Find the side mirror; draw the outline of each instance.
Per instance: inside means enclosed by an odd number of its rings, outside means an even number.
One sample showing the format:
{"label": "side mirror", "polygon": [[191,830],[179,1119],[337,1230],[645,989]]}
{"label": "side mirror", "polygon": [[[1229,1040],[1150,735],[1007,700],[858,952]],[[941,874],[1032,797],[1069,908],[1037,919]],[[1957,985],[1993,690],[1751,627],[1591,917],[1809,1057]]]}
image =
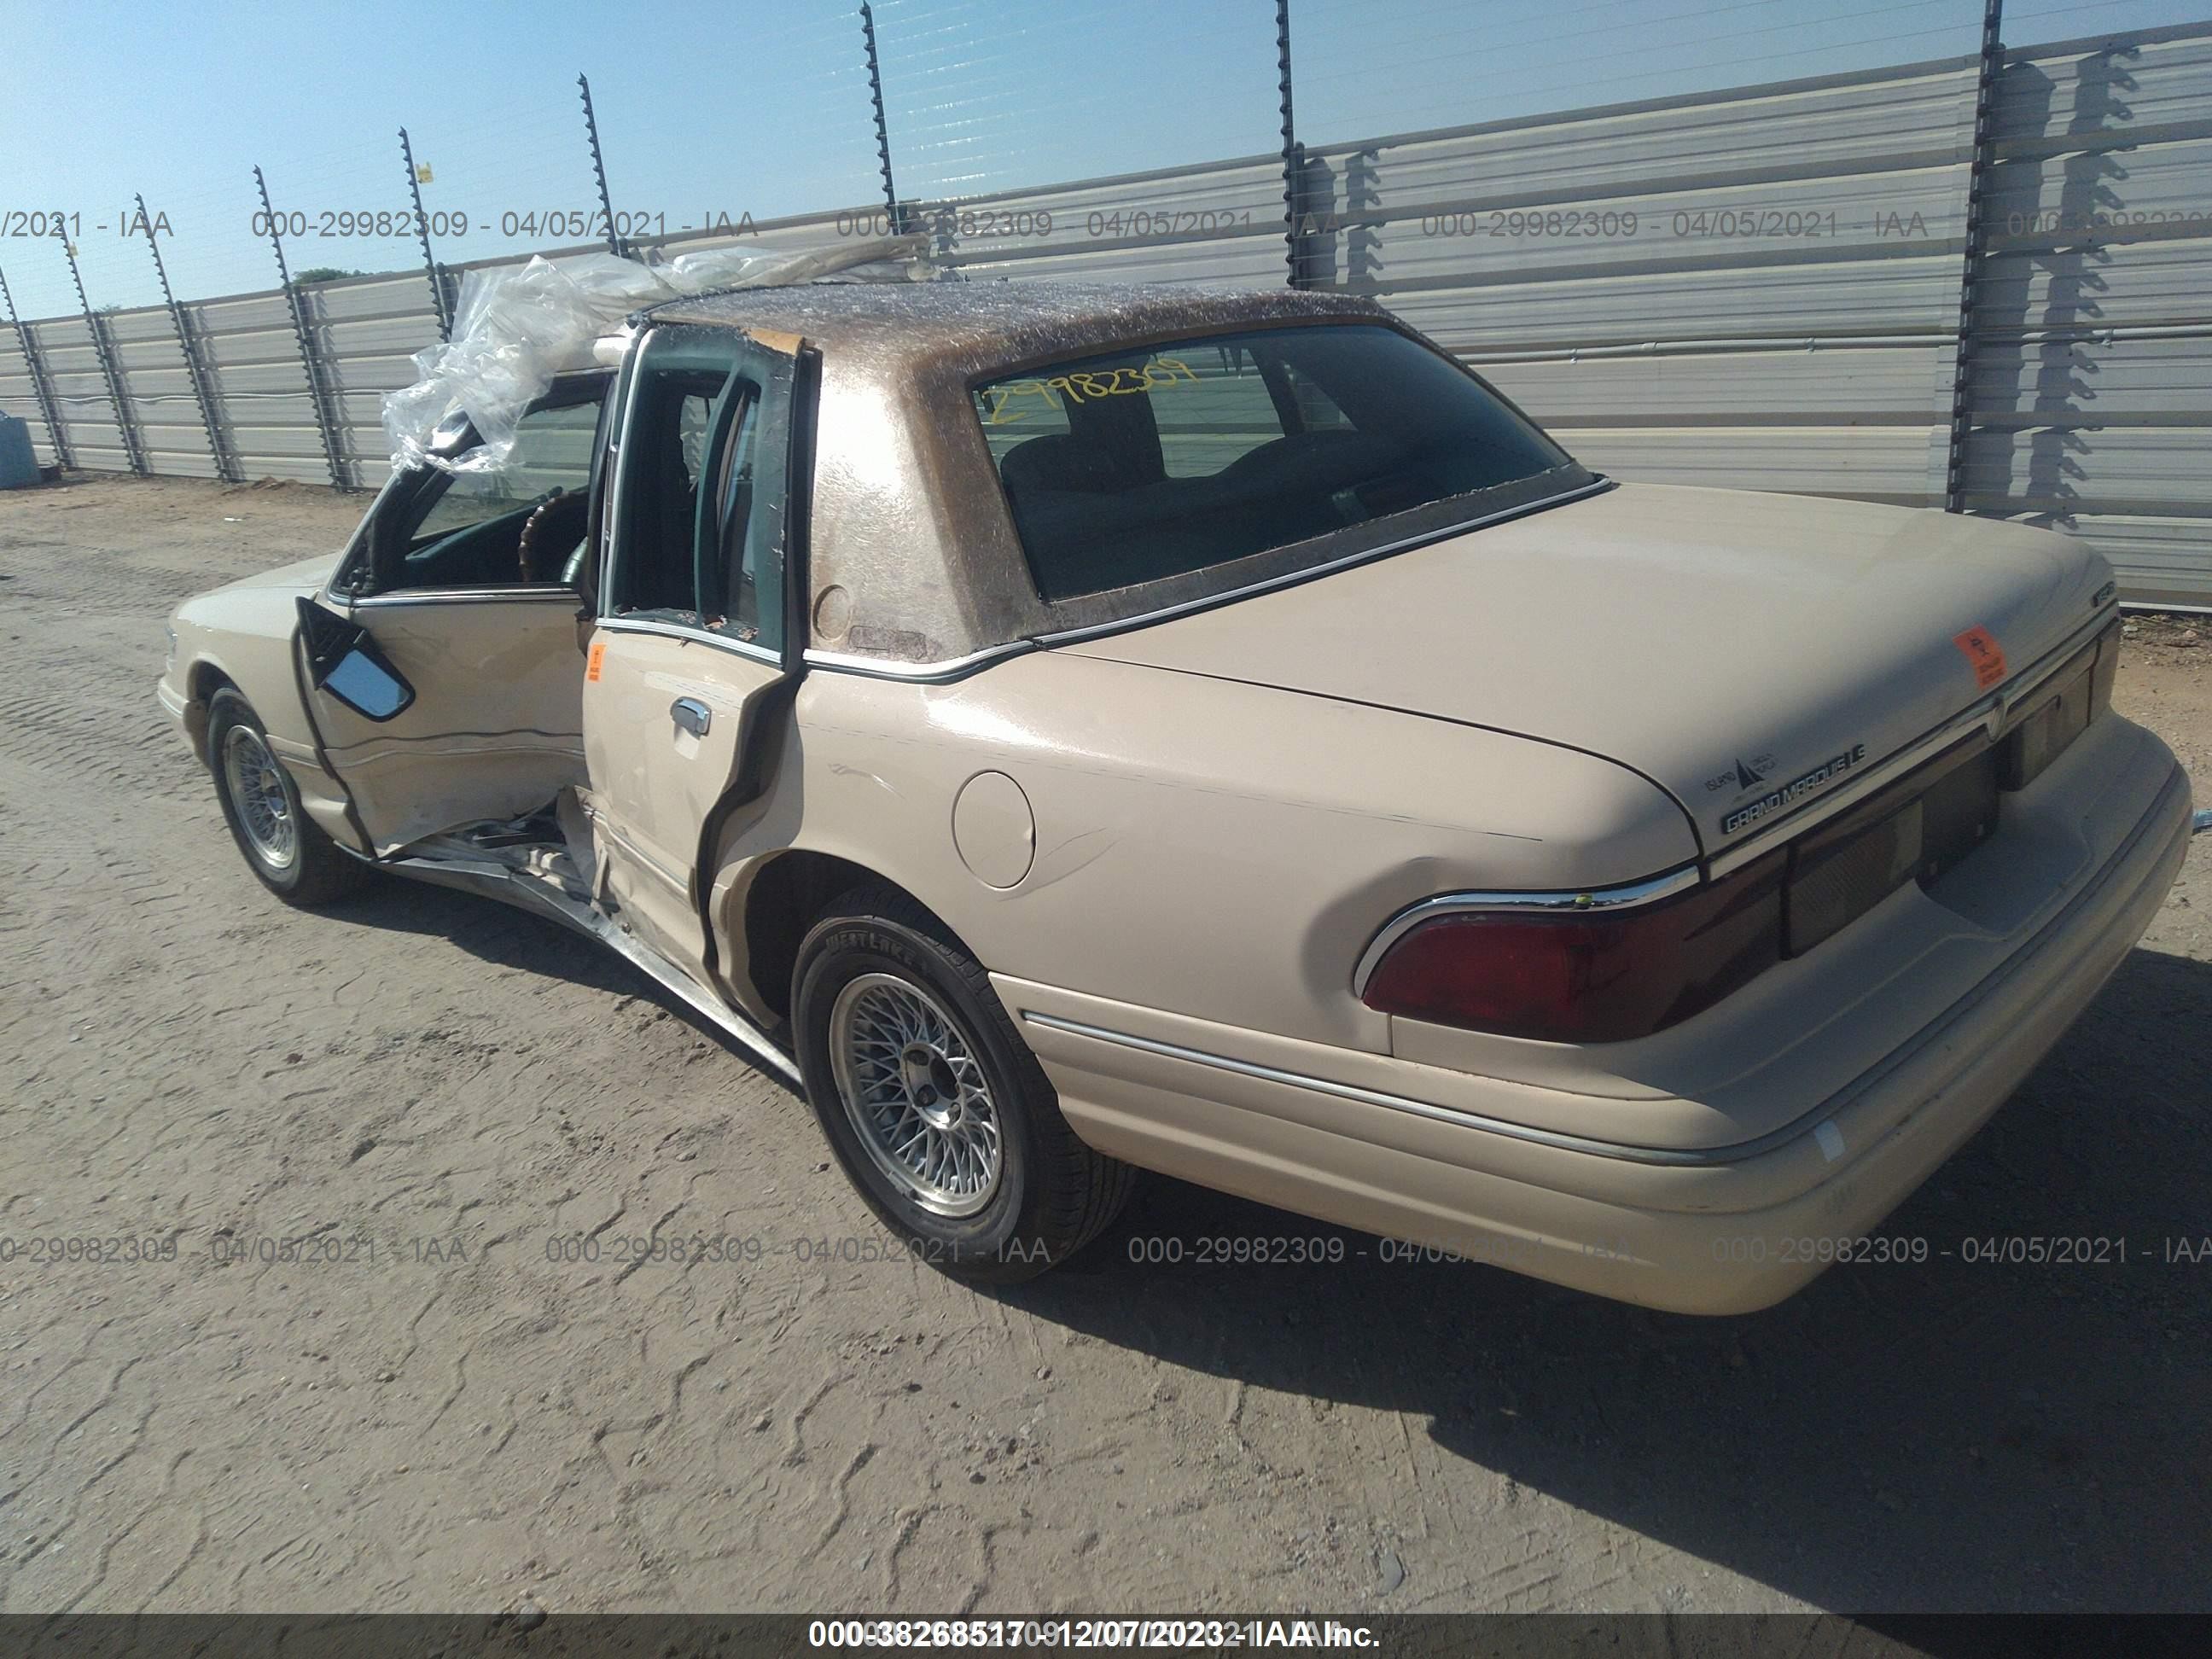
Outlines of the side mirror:
{"label": "side mirror", "polygon": [[369,720],[380,722],[393,718],[413,702],[415,691],[364,635],[362,642],[348,651],[320,681],[321,689]]}
{"label": "side mirror", "polygon": [[313,684],[374,722],[387,721],[410,707],[416,693],[365,629],[302,597],[297,602],[301,635]]}
{"label": "side mirror", "polygon": [[430,453],[442,457],[452,457],[468,447],[475,434],[472,423],[465,411],[456,410],[441,420],[434,429],[426,447]]}

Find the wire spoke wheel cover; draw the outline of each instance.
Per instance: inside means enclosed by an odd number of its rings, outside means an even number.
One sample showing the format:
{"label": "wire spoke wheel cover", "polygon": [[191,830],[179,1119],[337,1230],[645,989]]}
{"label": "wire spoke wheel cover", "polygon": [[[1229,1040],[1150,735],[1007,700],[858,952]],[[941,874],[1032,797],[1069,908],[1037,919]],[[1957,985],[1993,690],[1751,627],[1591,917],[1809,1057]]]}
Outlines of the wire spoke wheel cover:
{"label": "wire spoke wheel cover", "polygon": [[1002,1132],[986,1075],[967,1035],[936,999],[908,979],[873,971],[856,976],[839,991],[829,1020],[829,1052],[840,1101],[869,1159],[923,1210],[951,1218],[972,1215],[986,1207],[1000,1187],[1004,1167]]}
{"label": "wire spoke wheel cover", "polygon": [[273,872],[289,871],[298,854],[297,830],[289,797],[276,763],[259,734],[241,724],[231,726],[223,737],[222,757],[224,781],[245,838],[256,857]]}

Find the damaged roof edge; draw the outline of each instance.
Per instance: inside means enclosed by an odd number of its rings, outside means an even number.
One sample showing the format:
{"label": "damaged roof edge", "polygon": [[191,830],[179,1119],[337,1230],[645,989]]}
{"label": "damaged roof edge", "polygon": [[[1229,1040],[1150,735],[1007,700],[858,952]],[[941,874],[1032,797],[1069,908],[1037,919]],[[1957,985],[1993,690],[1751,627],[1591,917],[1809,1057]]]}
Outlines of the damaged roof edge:
{"label": "damaged roof edge", "polygon": [[964,359],[978,371],[1069,352],[1097,343],[1113,344],[1312,318],[1388,320],[1389,313],[1373,300],[1343,294],[1191,284],[1117,284],[1025,281],[806,285],[733,289],[667,301],[642,314],[648,321],[795,332],[824,350],[865,351],[884,361]]}
{"label": "damaged roof edge", "polygon": [[[902,283],[947,279],[949,275],[927,269],[927,235],[919,232],[895,237],[875,238],[799,253],[777,262],[759,274],[656,302],[633,313],[628,321],[635,327],[660,319],[661,313],[694,301],[731,294],[807,284],[841,276],[853,281]],[[869,277],[853,275],[868,266],[884,266],[884,271]]]}

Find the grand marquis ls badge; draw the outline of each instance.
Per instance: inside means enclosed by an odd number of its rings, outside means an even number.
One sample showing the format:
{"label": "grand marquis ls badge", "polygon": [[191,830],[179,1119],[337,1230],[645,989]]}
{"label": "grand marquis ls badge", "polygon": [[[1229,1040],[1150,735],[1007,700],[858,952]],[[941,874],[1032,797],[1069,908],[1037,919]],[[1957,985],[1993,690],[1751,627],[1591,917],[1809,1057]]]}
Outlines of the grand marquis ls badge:
{"label": "grand marquis ls badge", "polygon": [[1865,745],[1861,742],[1784,784],[1741,805],[1727,813],[1722,820],[1723,833],[1729,836],[1788,806],[1836,781],[1845,773],[1863,762],[1866,753]]}

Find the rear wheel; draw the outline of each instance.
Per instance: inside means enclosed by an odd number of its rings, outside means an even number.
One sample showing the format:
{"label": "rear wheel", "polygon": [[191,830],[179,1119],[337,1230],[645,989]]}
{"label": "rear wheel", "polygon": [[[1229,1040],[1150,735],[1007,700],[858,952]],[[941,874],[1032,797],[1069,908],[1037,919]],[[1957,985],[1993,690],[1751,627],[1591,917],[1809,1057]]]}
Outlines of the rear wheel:
{"label": "rear wheel", "polygon": [[1133,1186],[1134,1170],[1089,1148],[1066,1123],[1049,1082],[993,992],[983,969],[938,921],[908,898],[870,887],[840,898],[801,943],[794,974],[793,1015],[800,1063],[811,1104],[842,1166],[874,1211],[925,1261],[975,1282],[1012,1282],[1035,1276],[1079,1249],[1117,1214]]}
{"label": "rear wheel", "polygon": [[358,889],[369,874],[369,866],[343,851],[302,810],[295,784],[273,755],[265,727],[240,694],[227,688],[216,693],[210,703],[208,737],[209,757],[224,817],[247,865],[263,884],[289,903],[310,908],[331,902]]}

